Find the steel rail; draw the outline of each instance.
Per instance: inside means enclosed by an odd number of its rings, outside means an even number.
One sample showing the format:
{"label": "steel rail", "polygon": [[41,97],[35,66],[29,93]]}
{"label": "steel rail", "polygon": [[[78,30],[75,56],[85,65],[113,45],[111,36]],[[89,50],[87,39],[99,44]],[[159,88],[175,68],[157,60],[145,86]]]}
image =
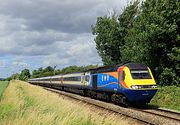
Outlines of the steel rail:
{"label": "steel rail", "polygon": [[[98,100],[92,99],[88,97],[86,97],[79,95],[63,91],[55,89],[44,87],[43,88],[49,91],[54,92],[59,94],[63,94],[61,95],[66,96],[72,98],[76,100],[78,100],[82,102],[84,102],[91,105],[95,106],[99,108],[104,109],[108,111],[114,112],[115,113],[120,114],[122,115],[136,120],[147,125],[157,125],[149,121],[145,120],[141,118],[138,118],[126,113],[127,112],[122,112],[119,110],[117,110],[117,107],[119,108],[128,109],[126,108],[125,108],[114,105],[116,108],[113,108],[105,104],[106,105],[102,104],[107,102],[103,102]],[[108,102],[107,104],[109,104]]]}
{"label": "steel rail", "polygon": [[131,106],[131,109],[136,110],[142,112],[148,113],[154,115],[154,116],[158,116],[171,120],[175,120],[173,121],[179,122],[180,125],[180,113],[167,110],[159,109],[153,109],[155,108],[149,109],[144,109],[132,108]]}
{"label": "steel rail", "polygon": [[[44,87],[46,90],[54,92],[74,99],[79,100],[86,103],[90,104],[103,109],[111,111],[115,113],[121,114],[127,117],[130,117],[146,124],[151,125],[164,124],[164,122],[161,122],[161,119],[160,121],[151,119],[151,118],[146,117],[146,115],[153,115],[153,117],[159,117],[167,119],[171,121],[172,122],[166,124],[169,124],[174,123],[176,125],[180,125],[180,120],[177,118],[171,117],[164,115],[163,115],[159,113],[155,113],[151,111],[148,111],[143,109],[131,108],[133,107],[127,108],[121,107],[113,104],[104,102],[97,100],[92,99],[88,97],[86,97],[71,93],[62,91],[60,90],[49,88]],[[132,114],[137,114],[135,113],[140,112],[144,113],[145,117],[139,117]],[[161,109],[157,109],[158,110],[163,110]],[[129,111],[132,113],[127,113],[128,112],[129,112]],[[153,110],[157,110],[155,109],[153,109]],[[171,113],[173,113],[172,110]],[[131,112],[130,110],[132,110]],[[109,106],[110,105],[112,106]],[[126,111],[127,109],[127,112]],[[138,112],[135,112],[136,111]]]}

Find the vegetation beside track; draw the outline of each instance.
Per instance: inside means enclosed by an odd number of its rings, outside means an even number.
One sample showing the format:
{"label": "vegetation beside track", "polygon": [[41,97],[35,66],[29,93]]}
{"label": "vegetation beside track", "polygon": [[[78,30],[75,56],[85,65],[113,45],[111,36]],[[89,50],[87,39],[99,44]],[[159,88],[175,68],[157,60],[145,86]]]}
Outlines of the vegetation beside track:
{"label": "vegetation beside track", "polygon": [[1,100],[0,105],[0,124],[3,125],[41,125],[39,124],[48,125],[92,125],[101,124],[105,125],[116,124],[126,124],[124,125],[128,124],[124,121],[120,122],[120,119],[114,119],[114,115],[112,114],[108,114],[105,116],[99,113],[95,113],[89,109],[86,105],[82,105],[81,103],[73,103],[72,101],[64,99],[60,95],[60,98],[58,95],[51,92],[45,90],[37,86],[30,85],[25,82],[15,80],[10,82],[8,87],[5,91]]}
{"label": "vegetation beside track", "polygon": [[150,105],[158,106],[170,109],[178,110],[180,111],[180,87],[172,86],[166,86],[159,88],[159,90],[158,91],[151,101]]}
{"label": "vegetation beside track", "polygon": [[8,85],[8,81],[0,81],[0,97],[1,97],[4,91]]}

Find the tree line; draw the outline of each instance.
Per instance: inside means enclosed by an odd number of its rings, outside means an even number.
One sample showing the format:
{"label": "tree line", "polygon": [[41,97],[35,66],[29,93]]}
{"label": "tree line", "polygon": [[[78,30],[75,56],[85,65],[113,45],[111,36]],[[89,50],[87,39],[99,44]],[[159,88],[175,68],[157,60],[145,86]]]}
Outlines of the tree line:
{"label": "tree line", "polygon": [[73,73],[77,72],[81,72],[85,71],[89,69],[92,69],[98,67],[98,65],[88,65],[86,66],[69,66],[64,68],[60,70],[61,69],[55,69],[55,67],[49,66],[45,68],[40,67],[40,68],[34,70],[33,69],[32,74],[29,69],[23,69],[20,73],[16,73],[7,78],[6,80],[8,80],[8,81],[13,79],[17,79],[21,80],[26,81],[31,78],[38,78],[43,77],[56,75],[63,74]]}
{"label": "tree line", "polygon": [[96,25],[92,26],[92,32],[95,36],[96,48],[104,64],[104,65],[108,65],[121,63],[128,62],[140,62],[145,64],[149,66],[152,70],[156,80],[158,84],[163,85],[175,85],[180,86],[180,27],[180,0],[148,0],[140,2],[136,1],[132,2],[125,8],[121,14],[117,14],[117,12],[112,13],[108,15],[97,17]]}

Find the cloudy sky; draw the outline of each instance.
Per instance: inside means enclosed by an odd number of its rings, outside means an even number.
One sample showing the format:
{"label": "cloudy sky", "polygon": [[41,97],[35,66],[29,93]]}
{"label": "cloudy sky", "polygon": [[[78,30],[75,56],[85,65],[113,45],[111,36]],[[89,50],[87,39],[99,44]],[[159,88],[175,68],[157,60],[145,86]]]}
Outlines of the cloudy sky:
{"label": "cloudy sky", "polygon": [[101,60],[96,51],[95,46],[94,37],[91,32],[91,25],[95,24],[97,17],[105,15],[114,10],[118,11],[120,13],[127,4],[127,0],[61,0],[0,0],[0,67],[0,78],[9,75],[16,72],[20,72],[22,69],[27,68],[31,70],[41,67],[52,66],[57,65],[57,68],[61,69],[64,67],[72,65],[77,65],[79,66],[93,64],[102,64]]}

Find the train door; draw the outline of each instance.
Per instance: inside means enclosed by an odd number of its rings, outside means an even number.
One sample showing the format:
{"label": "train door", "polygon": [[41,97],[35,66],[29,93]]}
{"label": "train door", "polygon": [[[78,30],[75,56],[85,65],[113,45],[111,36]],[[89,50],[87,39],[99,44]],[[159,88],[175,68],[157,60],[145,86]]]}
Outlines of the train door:
{"label": "train door", "polygon": [[97,75],[93,75],[92,86],[93,89],[97,89]]}
{"label": "train door", "polygon": [[85,86],[90,86],[90,74],[91,73],[87,72],[85,74]]}
{"label": "train door", "polygon": [[124,83],[125,77],[125,72],[123,71],[123,67],[118,73],[118,77],[119,81],[118,79],[119,82],[119,86],[120,88],[124,88],[122,84]]}
{"label": "train door", "polygon": [[81,77],[81,85],[85,86],[85,78],[84,73]]}
{"label": "train door", "polygon": [[63,76],[61,76],[60,79],[60,83],[62,86],[63,82]]}

